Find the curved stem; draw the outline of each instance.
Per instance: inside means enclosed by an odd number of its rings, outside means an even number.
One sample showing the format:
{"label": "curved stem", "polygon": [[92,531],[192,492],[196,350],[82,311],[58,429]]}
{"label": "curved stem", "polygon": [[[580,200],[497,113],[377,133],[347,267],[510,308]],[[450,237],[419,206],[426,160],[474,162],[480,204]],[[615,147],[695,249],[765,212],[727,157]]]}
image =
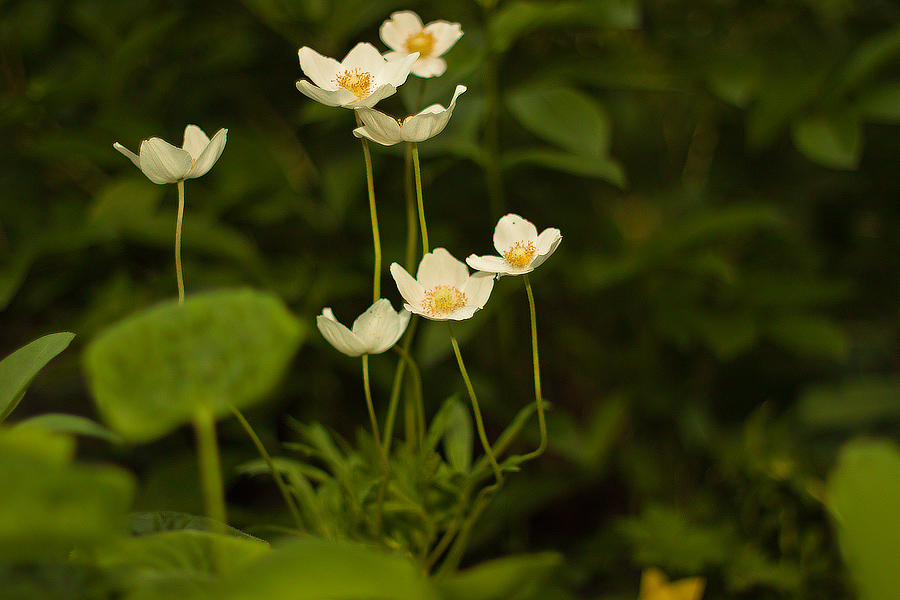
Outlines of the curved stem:
{"label": "curved stem", "polygon": [[416,199],[413,181],[414,174],[413,173],[412,150],[411,145],[407,144],[405,156],[404,183],[406,200],[407,218],[407,240],[405,266],[406,270],[411,273],[415,272],[416,258],[416,248],[417,244],[416,239],[418,235],[418,224]]}
{"label": "curved stem", "polygon": [[423,249],[423,256],[429,252],[429,245],[424,210],[424,206],[422,190],[420,166],[417,145],[415,142],[410,142],[414,168],[419,217]]}
{"label": "curved stem", "polygon": [[527,273],[524,278],[529,304],[531,323],[533,365],[534,377],[535,399],[538,416],[540,432],[540,440],[539,447],[534,451],[522,456],[522,460],[529,460],[535,458],[540,455],[545,451],[547,444],[547,432],[544,408],[541,390],[540,372],[538,350],[536,316],[535,304],[531,285]]}
{"label": "curved stem", "polygon": [[380,485],[378,495],[376,523],[376,534],[380,540],[383,530],[383,512],[384,498],[389,476],[389,461],[382,442],[378,426],[371,394],[368,361],[368,354],[362,354],[362,366],[365,396],[371,424],[375,444],[383,465],[384,471],[384,476]]}
{"label": "curved stem", "polygon": [[452,325],[447,320],[452,345],[455,353],[460,370],[465,382],[471,401],[476,421],[477,430],[484,450],[490,462],[495,475],[496,481],[495,487],[502,485],[503,480],[503,476],[496,459],[486,434],[481,413],[475,392],[464,365],[457,341],[453,332]]}
{"label": "curved stem", "polygon": [[182,227],[185,201],[184,190],[184,179],[177,181],[178,199],[178,205],[176,221],[175,240],[175,263],[179,303],[183,303],[185,295],[183,277],[181,258],[181,245]]}
{"label": "curved stem", "polygon": [[194,412],[193,421],[197,442],[197,448],[203,498],[206,516],[216,523],[226,524],[227,519],[220,457],[215,428],[215,420],[209,409],[204,406],[199,408]]}
{"label": "curved stem", "polygon": [[[377,301],[380,297],[381,264],[382,258],[380,237],[375,199],[374,180],[371,157],[368,145],[366,138],[360,138],[363,150],[366,166],[367,183],[374,249],[373,302]],[[361,118],[354,112],[358,126],[362,126]]]}

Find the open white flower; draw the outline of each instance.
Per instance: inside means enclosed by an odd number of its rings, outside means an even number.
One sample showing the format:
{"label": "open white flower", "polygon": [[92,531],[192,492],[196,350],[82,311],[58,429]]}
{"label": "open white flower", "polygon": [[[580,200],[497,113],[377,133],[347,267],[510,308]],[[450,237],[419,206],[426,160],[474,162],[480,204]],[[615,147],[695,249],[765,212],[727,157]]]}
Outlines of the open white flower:
{"label": "open white flower", "polygon": [[300,48],[299,53],[300,68],[311,81],[301,80],[296,84],[299,91],[312,99],[329,106],[339,106],[348,108],[371,107],[380,100],[395,93],[397,87],[401,85],[407,80],[411,67],[418,57],[418,53],[389,60],[382,56],[375,47],[367,43],[358,43],[346,56],[342,62],[321,55],[308,47]]}
{"label": "open white flower", "polygon": [[317,326],[324,337],[338,350],[350,356],[359,356],[363,354],[376,354],[384,352],[393,346],[399,339],[407,328],[411,315],[407,310],[394,311],[389,300],[382,298],[377,301],[353,322],[352,331],[337,321],[330,308],[325,308],[317,318]]}
{"label": "open white flower", "polygon": [[188,125],[185,130],[183,147],[179,148],[157,137],[144,140],[141,144],[138,155],[116,142],[113,147],[130,159],[153,183],[160,184],[175,183],[184,179],[200,177],[209,171],[221,155],[226,143],[227,129],[219,129],[211,140],[197,125]]}
{"label": "open white flower", "polygon": [[446,61],[440,57],[450,49],[463,34],[459,23],[452,23],[440,20],[424,25],[418,15],[411,11],[400,11],[392,14],[390,19],[384,22],[379,30],[382,41],[392,50],[385,54],[386,58],[391,59],[417,52],[419,56],[412,68],[412,73],[418,77],[427,78],[443,75],[447,67]]}
{"label": "open white flower", "polygon": [[498,277],[504,275],[518,275],[528,273],[544,262],[557,248],[562,239],[561,232],[555,228],[546,229],[538,235],[537,229],[531,222],[516,214],[510,213],[500,219],[495,229],[493,237],[494,244],[501,256],[482,256],[470,255],[465,262],[474,269],[489,273],[495,273]]}
{"label": "open white flower", "polygon": [[422,257],[415,280],[403,267],[396,263],[391,264],[390,270],[400,292],[406,302],[405,309],[433,320],[464,320],[470,318],[486,304],[493,287],[493,276],[488,273],[477,273],[470,275],[466,265],[455,258],[444,248],[438,248]]}
{"label": "open white flower", "polygon": [[439,104],[435,104],[424,109],[418,113],[400,121],[380,111],[369,108],[359,108],[358,113],[364,125],[355,129],[353,133],[357,137],[365,137],[382,145],[389,146],[403,141],[408,142],[421,142],[431,138],[443,131],[449,121],[456,104],[457,97],[468,89],[462,85],[458,85],[449,106],[445,108]]}

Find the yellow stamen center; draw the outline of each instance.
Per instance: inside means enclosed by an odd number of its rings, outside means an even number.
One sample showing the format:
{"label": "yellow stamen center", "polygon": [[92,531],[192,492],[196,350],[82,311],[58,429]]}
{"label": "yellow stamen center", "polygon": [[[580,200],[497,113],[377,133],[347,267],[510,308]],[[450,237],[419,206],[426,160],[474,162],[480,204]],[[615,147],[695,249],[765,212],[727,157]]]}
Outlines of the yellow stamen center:
{"label": "yellow stamen center", "polygon": [[372,93],[374,85],[374,78],[372,74],[368,72],[357,69],[345,71],[337,75],[333,81],[336,85],[345,89],[351,92],[359,99],[367,96]]}
{"label": "yellow stamen center", "polygon": [[521,242],[517,242],[502,254],[504,259],[510,266],[516,268],[525,268],[531,263],[536,252],[536,248],[533,242],[528,241],[526,245]]}
{"label": "yellow stamen center", "polygon": [[419,52],[421,56],[427,56],[431,54],[435,41],[434,35],[423,30],[416,33],[409,35],[404,43],[404,46],[408,53]]}
{"label": "yellow stamen center", "polygon": [[439,285],[426,292],[423,304],[424,311],[430,315],[435,316],[446,316],[465,306],[467,302],[466,296],[457,288],[453,286]]}

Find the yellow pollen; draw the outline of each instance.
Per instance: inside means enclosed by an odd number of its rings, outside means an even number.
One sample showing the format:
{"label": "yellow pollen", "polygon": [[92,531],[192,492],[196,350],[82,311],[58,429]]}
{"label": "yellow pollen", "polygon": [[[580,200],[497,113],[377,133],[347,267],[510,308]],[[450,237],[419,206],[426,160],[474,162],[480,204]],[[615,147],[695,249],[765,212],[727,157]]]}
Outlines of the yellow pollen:
{"label": "yellow pollen", "polygon": [[526,245],[521,242],[517,242],[502,254],[504,259],[509,265],[515,268],[525,268],[531,263],[536,251],[534,243],[529,241]]}
{"label": "yellow pollen", "polygon": [[466,305],[467,299],[464,293],[454,286],[439,285],[426,292],[423,307],[426,313],[433,316],[444,316],[452,313]]}
{"label": "yellow pollen", "polygon": [[365,97],[373,92],[374,78],[371,73],[365,71],[361,72],[357,67],[356,69],[345,71],[337,75],[333,81],[338,86],[344,88],[356,95],[358,99]]}
{"label": "yellow pollen", "polygon": [[404,46],[408,53],[419,52],[421,56],[427,56],[431,54],[435,41],[434,36],[430,33],[423,30],[416,33],[409,35],[405,41]]}

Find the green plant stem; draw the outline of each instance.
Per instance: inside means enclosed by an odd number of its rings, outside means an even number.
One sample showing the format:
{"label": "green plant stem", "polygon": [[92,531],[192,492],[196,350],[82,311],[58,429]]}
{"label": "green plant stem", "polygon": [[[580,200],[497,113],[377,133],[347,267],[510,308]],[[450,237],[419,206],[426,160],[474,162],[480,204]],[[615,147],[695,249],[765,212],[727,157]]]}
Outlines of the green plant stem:
{"label": "green plant stem", "polygon": [[177,181],[178,201],[178,205],[176,221],[175,240],[175,262],[178,291],[179,304],[184,302],[185,295],[181,257],[181,244],[183,217],[185,201],[184,184],[184,179]]}
{"label": "green plant stem", "polygon": [[535,303],[532,288],[527,273],[524,278],[529,304],[531,323],[532,351],[534,377],[535,399],[538,416],[540,435],[540,440],[539,447],[535,450],[527,454],[522,456],[522,460],[529,460],[535,458],[540,455],[545,451],[547,444],[547,432],[544,407],[541,390],[540,372],[538,350],[536,315]]}
{"label": "green plant stem", "polygon": [[418,236],[418,222],[413,170],[412,151],[411,145],[407,144],[405,157],[404,181],[407,215],[407,239],[405,263],[406,270],[411,273],[415,272],[417,243],[416,239]]}
{"label": "green plant stem", "polygon": [[[412,400],[407,405],[413,404],[413,422],[409,422],[407,437],[411,447],[421,447],[424,437],[424,410],[422,392],[421,376],[417,367],[409,352],[410,341],[412,336],[409,331],[415,329],[418,317],[414,315],[407,330],[409,337],[405,339],[402,346],[395,345],[394,349],[400,354],[401,360],[396,371],[383,434],[383,443],[388,454],[389,452],[393,436],[393,432],[399,401],[400,392],[406,365],[410,367],[410,374],[414,391]],[[407,398],[411,397],[408,393]]]}
{"label": "green plant stem", "polygon": [[272,475],[299,531],[304,531],[305,529],[298,507],[280,472],[277,468],[272,458],[250,424],[239,410],[233,404],[229,404],[232,412],[253,442],[259,453],[263,458],[267,464]]}
{"label": "green plant stem", "polygon": [[383,530],[383,509],[385,493],[389,477],[389,461],[382,442],[372,399],[369,375],[368,354],[362,354],[362,367],[365,396],[372,429],[374,442],[382,462],[384,474],[378,493],[376,524],[376,534],[380,540]]}
{"label": "green plant stem", "polygon": [[503,484],[503,476],[487,438],[480,409],[475,392],[470,379],[467,373],[451,323],[447,321],[452,345],[456,356],[459,367],[467,388],[471,401],[476,421],[477,430],[485,453],[488,457],[494,472],[496,480],[496,488]]}
{"label": "green plant stem", "polygon": [[[381,296],[380,292],[381,270],[382,255],[374,188],[374,178],[371,157],[368,145],[366,138],[360,138],[363,149],[366,167],[367,183],[374,249],[373,302],[376,302]],[[354,111],[356,119],[357,125],[362,126],[361,120],[358,114]]]}
{"label": "green plant stem", "polygon": [[424,206],[422,190],[420,164],[417,143],[410,142],[414,168],[416,189],[419,216],[420,228],[422,237],[423,255],[428,253],[430,248],[429,244],[424,210]]}
{"label": "green plant stem", "polygon": [[194,412],[193,423],[196,435],[199,467],[206,516],[215,523],[226,524],[227,520],[221,464],[213,414],[207,407],[201,406]]}
{"label": "green plant stem", "polygon": [[490,501],[494,493],[499,487],[499,482],[481,490],[472,505],[471,511],[462,524],[459,531],[437,574],[437,578],[441,579],[454,573],[457,569],[469,540],[473,527]]}

